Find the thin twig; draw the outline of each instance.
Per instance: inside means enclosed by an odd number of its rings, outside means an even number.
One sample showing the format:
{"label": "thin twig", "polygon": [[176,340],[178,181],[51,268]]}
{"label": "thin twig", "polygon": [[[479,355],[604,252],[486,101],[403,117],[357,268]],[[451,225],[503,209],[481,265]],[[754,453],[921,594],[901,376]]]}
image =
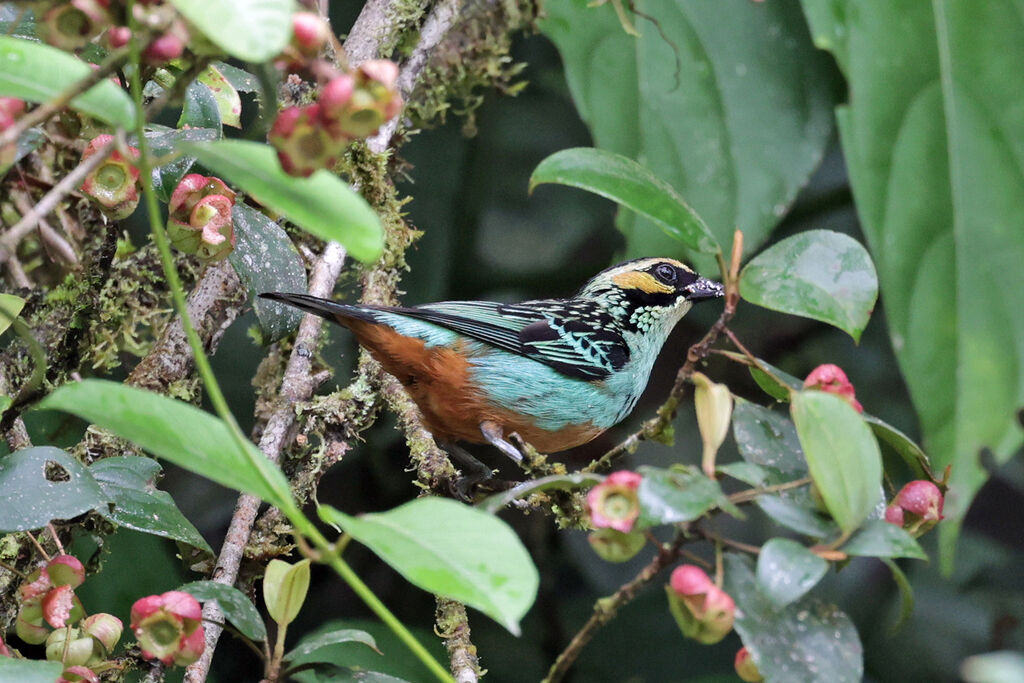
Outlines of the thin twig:
{"label": "thin twig", "polygon": [[[45,220],[40,217],[38,224],[40,236],[49,247],[55,250],[62,260],[69,265],[76,265],[79,261],[77,254],[67,241]],[[17,210],[23,215],[32,211],[33,206],[29,194],[23,190],[12,189],[10,195]]]}

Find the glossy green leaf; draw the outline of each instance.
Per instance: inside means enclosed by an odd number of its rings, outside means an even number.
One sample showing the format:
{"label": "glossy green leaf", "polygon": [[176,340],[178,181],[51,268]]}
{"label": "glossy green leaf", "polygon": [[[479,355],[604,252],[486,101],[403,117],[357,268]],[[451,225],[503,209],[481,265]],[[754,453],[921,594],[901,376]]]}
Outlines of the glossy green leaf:
{"label": "glossy green leaf", "polygon": [[840,549],[849,555],[862,556],[900,558],[902,557],[927,560],[927,555],[913,537],[906,531],[900,527],[879,519],[867,521]]}
{"label": "glossy green leaf", "polygon": [[938,471],[952,464],[951,490],[940,532],[948,569],[960,519],[988,475],[979,455],[988,449],[997,463],[1006,462],[1024,444],[1024,432],[1016,414],[1024,404],[1024,268],[1024,180],[1020,161],[1024,156],[1024,123],[1018,99],[1024,88],[1024,19],[1017,1],[999,0],[975,3],[903,0],[881,3],[833,2],[821,9],[822,0],[806,1],[814,35],[833,50],[850,84],[849,104],[838,112],[842,144],[863,230],[877,261],[891,340],[921,423],[924,444]]}
{"label": "glossy green leaf", "polygon": [[893,579],[897,586],[900,597],[900,608],[897,620],[887,629],[889,634],[891,635],[899,630],[909,621],[914,609],[914,596],[913,589],[906,575],[894,560],[887,558],[881,558],[881,561],[890,569]]}
{"label": "glossy green leaf", "polygon": [[[6,36],[0,36],[0,96],[10,96],[36,103],[46,102],[54,99],[91,73],[89,65],[68,53],[48,45]],[[110,80],[104,79],[92,88],[72,100],[70,104],[72,108],[115,126],[130,128],[134,126],[134,105],[128,95]]]}
{"label": "glossy green leaf", "polygon": [[425,496],[386,512],[352,517],[327,506],[319,507],[320,515],[325,522],[338,525],[347,533],[368,547],[412,583],[424,590],[460,601],[483,612],[518,636],[520,620],[535,600],[539,580],[538,573],[521,541],[507,524],[498,518],[451,500]]}
{"label": "glossy green leaf", "polygon": [[664,469],[644,466],[637,470],[643,477],[637,491],[641,511],[638,524],[642,527],[696,520],[713,508],[719,508],[738,518],[744,518],[743,513],[727,499],[718,482],[709,478],[696,468],[682,468]]}
{"label": "glossy green leaf", "polygon": [[260,89],[259,81],[256,76],[249,72],[221,61],[216,61],[211,66],[217,70],[237,92],[254,92]]}
{"label": "glossy green leaf", "polygon": [[838,534],[838,528],[835,523],[821,516],[817,511],[813,504],[775,495],[762,495],[755,499],[755,504],[776,523],[805,535],[819,539],[827,538]]}
{"label": "glossy green leaf", "polygon": [[[799,6],[794,2],[734,0],[667,0],[643,4],[642,11],[651,18],[640,23],[641,38],[625,34],[610,3],[594,8],[589,0],[564,0],[546,4],[541,28],[560,50],[573,100],[599,148],[640,160],[653,174],[673,187],[706,222],[719,244],[730,245],[734,228],[743,230],[748,254],[763,242],[820,161],[832,133],[834,92],[829,62],[812,45]],[[626,236],[628,256],[686,256],[684,245],[646,220],[623,211],[618,222]],[[718,269],[713,259],[703,256],[693,259],[701,272]]]}
{"label": "glossy green leaf", "polygon": [[235,587],[211,581],[197,581],[185,584],[177,589],[193,595],[197,600],[204,602],[214,600],[227,620],[244,635],[252,640],[259,642],[267,640],[267,633],[265,625],[261,616],[256,608],[246,595]]}
{"label": "glossy green leaf", "polygon": [[108,381],[91,379],[62,385],[37,406],[42,409],[60,410],[76,415],[135,443],[156,455],[227,487],[253,494],[282,509],[289,510],[294,508],[288,483],[281,471],[253,445],[246,441],[244,453],[232,437],[229,428],[219,419],[189,404],[151,392]]}
{"label": "glossy green leaf", "polygon": [[7,683],[53,683],[60,678],[64,667],[59,661],[47,661],[23,659],[17,659],[10,657],[0,657],[0,681]]}
{"label": "glossy green leaf", "polygon": [[740,278],[740,293],[745,300],[766,308],[826,322],[843,330],[858,341],[869,319],[878,296],[878,282],[874,266],[868,253],[856,240],[844,234],[826,230],[809,230],[785,239],[757,255],[743,268]]}
{"label": "glossy green leaf", "polygon": [[287,175],[280,167],[274,150],[268,145],[240,140],[223,140],[207,143],[182,145],[183,151],[194,156],[206,167],[242,189],[263,205],[286,216],[299,227],[323,239],[337,241],[346,247],[353,257],[366,262],[376,259],[383,250],[383,234],[379,219],[363,198],[338,178],[325,170],[318,171],[308,178],[298,178]]}
{"label": "glossy green leaf", "polygon": [[107,520],[120,526],[182,542],[202,550],[211,555],[213,551],[199,532],[181,512],[169,494],[156,488],[156,482],[161,472],[160,464],[149,458],[137,456],[117,456],[100,460],[87,468],[113,506],[99,508],[97,512]]}
{"label": "glossy green leaf", "polygon": [[205,85],[197,81],[192,81],[187,88],[183,100],[182,111],[177,124],[178,128],[192,127],[213,129],[218,131],[222,129],[219,107],[213,92]]}
{"label": "glossy green leaf", "polygon": [[206,86],[211,93],[218,110],[218,119],[220,123],[237,128],[241,128],[241,99],[236,89],[217,65],[209,65],[197,78],[197,82]]}
{"label": "glossy green leaf", "polygon": [[22,298],[14,295],[4,293],[0,293],[0,335],[10,326],[20,313],[26,301]]}
{"label": "glossy green leaf", "polygon": [[716,472],[734,478],[751,486],[762,486],[768,484],[775,474],[771,469],[749,462],[734,462],[716,466]]}
{"label": "glossy green leaf", "polygon": [[810,474],[830,513],[845,533],[852,532],[864,521],[879,501],[879,489],[882,473],[881,456],[877,442],[861,416],[842,398],[822,391],[810,390],[795,393],[791,406],[791,413],[808,466]]}
{"label": "glossy green leaf", "polygon": [[55,519],[69,519],[107,504],[108,499],[87,468],[66,452],[51,446],[39,446],[13,452],[0,458],[0,498],[4,501],[0,508],[0,532],[26,531],[38,529]]}
{"label": "glossy green leaf", "polygon": [[762,593],[748,558],[728,552],[725,556],[725,588],[737,604],[735,627],[766,681],[799,682],[860,683],[863,676],[863,649],[856,629],[849,617],[836,607],[809,596],[804,597],[782,608],[778,607]]}
{"label": "glossy green leaf", "polygon": [[263,595],[267,610],[273,620],[280,626],[284,626],[294,621],[302,607],[308,593],[310,578],[310,559],[305,559],[293,564],[274,558],[268,564],[263,581]]}
{"label": "glossy green leaf", "polygon": [[888,444],[906,463],[910,467],[916,478],[931,478],[932,472],[929,459],[920,446],[901,431],[880,419],[864,413],[863,418],[880,442]]}
{"label": "glossy green leaf", "polygon": [[[777,470],[791,480],[807,476],[807,465],[794,424],[786,415],[744,400],[740,399],[736,401],[733,418],[733,434],[740,454],[745,461]],[[780,482],[772,480],[773,485]]]}
{"label": "glossy green leaf", "polygon": [[712,254],[721,250],[705,224],[668,183],[659,178],[644,166],[620,154],[592,148],[574,148],[557,152],[544,159],[536,168],[530,178],[530,192],[539,184],[554,183],[580,188],[610,199],[651,220],[665,232],[681,242],[689,249]]}
{"label": "glossy green leaf", "polygon": [[291,37],[291,15],[295,8],[294,0],[169,0],[191,23],[217,46],[233,57],[250,62],[261,62],[269,60],[280,53]]}
{"label": "glossy green leaf", "polygon": [[[312,638],[305,639],[297,646],[285,655],[284,659],[288,661],[307,657],[324,648],[341,643],[361,643],[366,645],[379,653],[375,640],[370,634],[365,631],[357,629],[340,629],[318,635]],[[306,661],[315,661],[314,657]]]}
{"label": "glossy green leaf", "polygon": [[[160,128],[146,133],[146,139],[153,154],[158,157],[178,151],[178,146],[183,142],[199,142],[215,140],[221,136],[220,131],[209,128],[170,129]],[[168,202],[177,185],[195,162],[195,158],[187,155],[179,155],[169,162],[154,168],[152,173],[154,189],[162,202]]]}
{"label": "glossy green leaf", "polygon": [[592,486],[604,480],[604,475],[585,473],[573,473],[562,475],[551,475],[535,479],[529,479],[509,489],[490,496],[476,504],[476,508],[488,513],[495,514],[511,502],[524,498],[533,493],[546,490],[573,490],[578,488]]}
{"label": "glossy green leaf", "polygon": [[264,344],[277,341],[295,330],[302,318],[302,313],[297,309],[279,302],[266,299],[254,298],[257,294],[264,292],[307,292],[306,272],[300,257],[287,234],[278,224],[256,209],[237,202],[232,209],[236,246],[229,256],[229,261],[252,298]]}
{"label": "glossy green leaf", "polygon": [[760,592],[777,607],[784,607],[801,598],[823,578],[828,569],[828,562],[820,557],[798,542],[784,538],[773,538],[764,544],[758,556],[756,568],[756,576]]}

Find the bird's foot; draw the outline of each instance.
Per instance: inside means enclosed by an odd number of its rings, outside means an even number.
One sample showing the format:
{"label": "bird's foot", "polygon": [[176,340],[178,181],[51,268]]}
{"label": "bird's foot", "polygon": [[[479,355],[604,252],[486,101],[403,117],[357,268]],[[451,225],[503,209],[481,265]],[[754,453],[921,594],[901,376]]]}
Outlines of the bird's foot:
{"label": "bird's foot", "polygon": [[502,426],[492,421],[486,420],[480,423],[480,431],[486,440],[519,465],[523,460],[523,454],[511,443],[505,439]]}
{"label": "bird's foot", "polygon": [[450,456],[465,473],[450,484],[450,491],[455,497],[464,502],[473,502],[473,491],[483,483],[493,478],[494,472],[483,463],[463,448],[452,442],[438,442],[438,446]]}

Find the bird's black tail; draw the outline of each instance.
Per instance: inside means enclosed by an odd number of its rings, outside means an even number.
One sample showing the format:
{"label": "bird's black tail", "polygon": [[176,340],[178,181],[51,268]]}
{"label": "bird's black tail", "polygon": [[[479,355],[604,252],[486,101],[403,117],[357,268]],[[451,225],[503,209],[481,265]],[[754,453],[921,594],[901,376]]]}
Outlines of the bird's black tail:
{"label": "bird's black tail", "polygon": [[342,318],[352,318],[374,322],[373,315],[370,309],[364,307],[340,303],[306,294],[296,293],[267,292],[259,294],[260,298],[278,301],[294,306],[300,309],[337,322],[342,322]]}

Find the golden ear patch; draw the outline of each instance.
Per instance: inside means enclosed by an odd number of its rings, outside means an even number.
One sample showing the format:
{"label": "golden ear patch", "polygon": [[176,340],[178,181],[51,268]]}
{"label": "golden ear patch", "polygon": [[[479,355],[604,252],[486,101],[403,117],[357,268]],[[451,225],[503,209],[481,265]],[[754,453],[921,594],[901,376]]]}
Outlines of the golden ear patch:
{"label": "golden ear patch", "polygon": [[662,293],[669,294],[675,291],[673,287],[662,283],[657,280],[649,273],[636,271],[629,271],[615,275],[612,279],[615,284],[624,289],[635,289],[650,294]]}

